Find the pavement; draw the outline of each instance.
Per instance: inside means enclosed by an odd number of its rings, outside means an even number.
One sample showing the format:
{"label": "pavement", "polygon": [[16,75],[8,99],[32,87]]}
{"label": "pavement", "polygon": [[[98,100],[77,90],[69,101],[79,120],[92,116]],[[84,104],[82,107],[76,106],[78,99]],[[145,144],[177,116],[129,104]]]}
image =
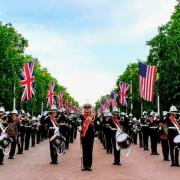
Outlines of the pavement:
{"label": "pavement", "polygon": [[[16,155],[15,159],[11,160],[6,157],[3,166],[0,166],[0,180],[180,180],[180,167],[170,167],[170,162],[163,161],[162,155],[156,156],[150,155],[150,151],[145,151],[137,145],[132,145],[130,155],[126,157],[121,156],[121,162],[122,166],[113,166],[113,154],[107,154],[103,148],[99,140],[95,140],[94,146],[93,157],[93,171],[81,171],[81,155],[79,138],[72,144],[70,144],[70,148],[65,154],[58,157],[59,165],[49,165],[50,159],[49,145],[48,140],[45,141],[33,148],[28,151],[24,151],[24,155]],[[159,144],[159,153],[162,154],[161,149]]]}

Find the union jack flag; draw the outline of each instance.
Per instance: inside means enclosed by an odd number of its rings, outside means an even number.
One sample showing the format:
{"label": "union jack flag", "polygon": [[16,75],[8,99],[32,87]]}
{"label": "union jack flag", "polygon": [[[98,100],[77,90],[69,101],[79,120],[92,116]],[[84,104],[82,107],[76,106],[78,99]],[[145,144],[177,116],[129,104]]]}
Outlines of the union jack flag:
{"label": "union jack flag", "polygon": [[152,102],[153,100],[154,91],[156,78],[157,72],[157,67],[155,66],[146,65],[145,63],[141,62],[139,62],[139,91],[140,97],[147,101]]}
{"label": "union jack flag", "polygon": [[55,92],[55,84],[53,83],[52,82],[49,86],[47,97],[48,98],[48,102],[47,102],[50,107],[53,107],[51,106],[55,105],[55,98],[54,100]]}
{"label": "union jack flag", "polygon": [[20,73],[20,83],[24,88],[24,89],[23,93],[21,97],[21,101],[29,100],[33,97],[35,93],[34,86],[35,77],[34,72],[34,63],[30,61],[29,63],[24,64],[24,66]]}
{"label": "union jack flag", "polygon": [[127,93],[129,89],[129,85],[124,82],[120,81],[119,83],[119,87],[120,91],[119,92],[120,102],[123,106],[127,106],[127,100],[128,98]]}
{"label": "union jack flag", "polygon": [[117,95],[113,90],[111,93],[111,103],[113,108],[116,107],[117,107],[117,103],[116,98],[117,100]]}
{"label": "union jack flag", "polygon": [[109,107],[111,103],[111,100],[108,96],[106,99],[105,105],[106,109],[109,109]]}
{"label": "union jack flag", "polygon": [[63,108],[63,93],[61,92],[56,96],[58,97],[59,109]]}

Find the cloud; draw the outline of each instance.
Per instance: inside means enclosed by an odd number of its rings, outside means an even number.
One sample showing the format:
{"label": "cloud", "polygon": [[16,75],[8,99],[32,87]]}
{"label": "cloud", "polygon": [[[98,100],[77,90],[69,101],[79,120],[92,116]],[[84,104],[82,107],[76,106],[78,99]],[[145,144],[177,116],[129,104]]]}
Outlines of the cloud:
{"label": "cloud", "polygon": [[[67,21],[70,27],[66,32],[66,28],[56,29],[46,24],[36,24],[36,22],[28,24],[26,22],[16,23],[15,26],[19,32],[29,40],[29,46],[26,51],[26,52],[39,59],[43,67],[47,67],[51,74],[58,79],[59,82],[67,88],[70,94],[82,104],[88,100],[93,103],[102,95],[109,93],[114,87],[117,76],[121,74],[124,67],[135,57],[140,56],[144,56],[144,52],[148,49],[144,48],[145,41],[157,32],[157,27],[167,22],[168,21],[176,3],[176,1],[174,0],[164,3],[164,0],[133,0],[123,3],[118,0],[101,0],[97,1],[83,0],[66,0],[65,4],[78,9],[87,9],[87,13],[83,11],[80,21],[84,22],[79,27],[71,25],[71,21]],[[50,1],[45,1],[46,5],[51,4],[51,9],[54,5],[60,1],[55,0]],[[135,46],[140,48],[139,53],[134,50]],[[66,21],[66,19],[61,19],[58,21]],[[114,47],[115,51],[111,51]]]}

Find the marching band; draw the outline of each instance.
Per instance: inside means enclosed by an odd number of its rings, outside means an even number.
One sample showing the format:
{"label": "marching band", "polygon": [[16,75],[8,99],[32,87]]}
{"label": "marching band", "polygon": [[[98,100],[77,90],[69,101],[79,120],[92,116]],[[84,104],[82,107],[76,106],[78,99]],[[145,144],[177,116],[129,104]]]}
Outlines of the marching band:
{"label": "marching band", "polygon": [[175,106],[171,106],[169,112],[164,111],[162,115],[159,116],[153,111],[149,113],[144,110],[142,117],[138,119],[131,114],[127,114],[119,111],[118,107],[114,107],[110,113],[110,109],[105,109],[103,113],[93,113],[92,105],[88,103],[84,104],[82,114],[75,112],[74,110],[68,111],[64,108],[58,110],[56,106],[52,106],[49,112],[45,112],[41,115],[31,117],[29,113],[22,111],[13,110],[12,112],[5,112],[4,108],[0,106],[0,165],[3,165],[4,155],[8,155],[8,159],[14,159],[17,150],[17,154],[23,154],[24,150],[28,150],[31,142],[31,147],[33,147],[49,137],[50,154],[51,160],[50,164],[58,164],[58,155],[65,154],[65,150],[69,149],[69,143],[74,143],[77,136],[78,129],[79,130],[81,149],[81,171],[92,171],[93,147],[95,135],[97,136],[107,153],[108,154],[114,154],[114,160],[113,165],[121,165],[121,154],[128,156],[130,152],[132,144],[135,146],[139,143],[139,147],[147,151],[150,149],[150,155],[159,155],[158,149],[158,144],[161,144],[162,153],[164,161],[171,161],[171,166],[175,166],[179,167],[180,133],[180,120],[178,111]]}

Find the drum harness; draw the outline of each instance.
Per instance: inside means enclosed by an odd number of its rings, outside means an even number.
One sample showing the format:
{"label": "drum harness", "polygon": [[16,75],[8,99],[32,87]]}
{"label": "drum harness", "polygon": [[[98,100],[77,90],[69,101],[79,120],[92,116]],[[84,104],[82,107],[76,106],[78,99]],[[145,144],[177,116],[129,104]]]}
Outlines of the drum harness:
{"label": "drum harness", "polygon": [[[62,145],[59,145],[61,146],[57,148],[55,145],[53,145],[56,150],[58,155],[64,154],[65,152],[65,143],[63,140]],[[64,138],[60,132],[59,131],[59,127],[57,127],[53,121],[52,119],[51,121],[53,125],[54,131],[54,135],[57,134],[58,134],[59,137],[63,137]]]}
{"label": "drum harness", "polygon": [[[2,131],[0,135],[0,141],[2,141],[4,139],[9,138],[10,141],[12,139],[10,138],[9,137],[7,133],[6,132],[7,127],[6,129],[2,124],[0,124],[0,128]],[[3,148],[0,144],[0,149],[4,150],[3,151],[3,154],[8,156],[10,152],[11,146],[11,141],[8,146],[5,148]]]}
{"label": "drum harness", "polygon": [[[120,148],[117,142],[117,140],[116,141],[116,149],[119,150],[121,149],[121,152],[124,157],[128,157],[130,153],[131,149],[131,146],[129,146],[129,148],[124,149]],[[114,128],[110,127],[111,130],[116,130],[116,140],[117,138],[117,136],[123,133],[123,129],[118,126],[118,124],[114,123],[117,128]]]}

